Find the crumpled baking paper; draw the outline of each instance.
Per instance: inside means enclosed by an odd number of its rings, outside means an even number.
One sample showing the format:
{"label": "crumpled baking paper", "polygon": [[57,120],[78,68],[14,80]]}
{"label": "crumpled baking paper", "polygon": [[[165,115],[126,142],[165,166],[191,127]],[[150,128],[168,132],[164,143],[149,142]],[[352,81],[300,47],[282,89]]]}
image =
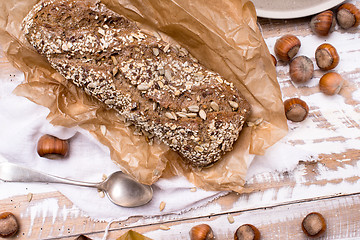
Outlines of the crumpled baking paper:
{"label": "crumpled baking paper", "polygon": [[136,22],[143,31],[162,38],[169,42],[183,46],[204,65],[223,76],[234,84],[251,104],[252,112],[248,126],[244,127],[232,151],[226,154],[223,159],[210,168],[196,169],[184,164],[179,155],[160,142],[149,145],[143,136],[134,135],[134,129],[127,127],[115,111],[107,109],[104,105],[93,99],[67,81],[50,67],[49,63],[35,51],[26,41],[20,27],[22,20],[37,1],[33,0],[9,0],[0,3],[0,42],[10,62],[25,73],[25,81],[15,89],[15,93],[48,108],[50,112],[47,118],[51,124],[67,127],[80,127],[88,131],[101,143],[109,148],[112,161],[117,163],[120,169],[145,184],[152,184],[160,178],[166,178],[176,175],[182,175],[197,186],[207,190],[228,190],[242,192],[245,176],[253,154],[263,154],[265,150],[287,134],[287,126],[280,89],[276,77],[276,72],[266,45],[256,22],[256,13],[252,2],[244,0],[230,0],[226,1],[206,0],[102,0],[108,7]]}

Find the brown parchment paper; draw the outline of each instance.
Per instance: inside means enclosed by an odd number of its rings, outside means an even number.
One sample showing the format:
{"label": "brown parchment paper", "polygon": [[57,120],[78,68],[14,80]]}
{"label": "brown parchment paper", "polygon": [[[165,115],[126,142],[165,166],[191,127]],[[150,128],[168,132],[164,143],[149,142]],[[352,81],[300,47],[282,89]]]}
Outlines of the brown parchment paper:
{"label": "brown parchment paper", "polygon": [[68,127],[79,126],[87,130],[103,144],[110,148],[112,160],[119,164],[120,169],[143,183],[152,184],[161,177],[170,177],[176,175],[184,175],[197,186],[209,190],[223,190],[242,191],[247,168],[251,160],[250,154],[264,154],[265,150],[287,134],[287,124],[284,114],[281,93],[276,77],[276,73],[269,52],[256,23],[256,14],[253,4],[246,0],[102,0],[109,8],[135,21],[143,31],[162,38],[174,44],[183,46],[204,65],[220,74],[235,84],[252,106],[252,113],[248,124],[241,133],[232,151],[226,154],[223,159],[211,167],[200,170],[185,165],[178,154],[172,151],[165,145],[156,141],[152,144],[148,143],[144,136],[139,136],[131,126],[126,126],[122,118],[114,111],[88,96],[69,82],[65,81],[62,76],[53,70],[45,59],[35,52],[25,39],[21,31],[21,21],[38,0],[9,0],[0,2],[0,42],[7,57],[13,65],[25,73],[25,81],[15,89],[15,93],[51,109],[47,119],[53,124]]}

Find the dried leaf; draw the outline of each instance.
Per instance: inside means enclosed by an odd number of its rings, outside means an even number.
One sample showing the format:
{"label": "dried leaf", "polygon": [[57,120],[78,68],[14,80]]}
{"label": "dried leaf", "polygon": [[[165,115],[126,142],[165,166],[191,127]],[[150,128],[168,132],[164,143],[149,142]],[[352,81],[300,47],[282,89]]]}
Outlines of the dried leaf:
{"label": "dried leaf", "polygon": [[129,230],[129,231],[125,233],[125,234],[115,240],[153,240],[149,238],[144,236],[141,234],[132,230]]}

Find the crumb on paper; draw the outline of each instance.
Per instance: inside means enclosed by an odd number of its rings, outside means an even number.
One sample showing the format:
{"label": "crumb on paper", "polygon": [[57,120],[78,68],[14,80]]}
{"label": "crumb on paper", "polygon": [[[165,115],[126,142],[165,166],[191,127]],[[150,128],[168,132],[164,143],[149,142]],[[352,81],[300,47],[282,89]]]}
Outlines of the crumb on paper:
{"label": "crumb on paper", "polygon": [[106,126],[102,125],[100,127],[101,133],[105,136],[107,132],[107,130]]}
{"label": "crumb on paper", "polygon": [[247,126],[250,127],[255,127],[260,125],[264,120],[263,118],[259,118],[254,121],[253,122],[249,121],[247,122]]}
{"label": "crumb on paper", "polygon": [[158,169],[154,169],[153,171],[153,175],[156,176],[160,176],[161,175],[161,171]]}

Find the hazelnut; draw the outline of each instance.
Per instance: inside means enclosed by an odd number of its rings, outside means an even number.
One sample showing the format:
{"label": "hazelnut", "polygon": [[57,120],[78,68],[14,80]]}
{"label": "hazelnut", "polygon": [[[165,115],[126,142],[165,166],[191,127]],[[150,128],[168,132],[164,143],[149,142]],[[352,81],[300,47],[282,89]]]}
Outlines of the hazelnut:
{"label": "hazelnut", "polygon": [[51,159],[55,159],[60,157],[64,157],[67,155],[69,147],[68,141],[60,139],[54,136],[48,135],[43,135],[38,141],[37,147],[37,151],[40,157],[45,157]]}
{"label": "hazelnut", "polygon": [[311,59],[305,56],[298,56],[291,61],[289,70],[290,72],[290,76],[293,81],[297,83],[304,83],[308,81],[313,77],[314,71],[314,67],[313,63]]}
{"label": "hazelnut", "polygon": [[275,67],[277,64],[277,60],[274,55],[271,54],[272,61],[273,61]]}
{"label": "hazelnut", "polygon": [[294,122],[300,122],[304,120],[307,116],[309,111],[309,108],[305,101],[302,100],[298,98],[292,98],[285,101],[284,102],[284,107],[286,118]]}
{"label": "hazelnut", "polygon": [[191,228],[190,233],[190,239],[193,240],[211,240],[215,239],[212,229],[209,225],[205,224],[201,224]]}
{"label": "hazelnut", "polygon": [[303,219],[302,224],[302,229],[304,233],[310,237],[317,237],[321,235],[325,232],[326,228],[326,222],[324,218],[321,214],[316,212],[311,212],[313,213],[310,213]]}
{"label": "hazelnut", "polygon": [[311,28],[314,33],[321,36],[326,36],[334,30],[336,24],[336,20],[335,19],[334,14],[331,10],[327,10],[314,16],[311,20],[310,25]]}
{"label": "hazelnut", "polygon": [[5,238],[10,237],[14,235],[18,232],[19,228],[19,225],[16,218],[12,213],[8,212],[4,212],[0,214],[0,237]]}
{"label": "hazelnut", "polygon": [[315,57],[317,65],[321,70],[330,70],[334,68],[338,65],[339,61],[339,56],[335,48],[331,44],[325,43],[323,44],[322,44],[316,49],[315,53]]}
{"label": "hazelnut", "polygon": [[260,238],[260,233],[258,229],[254,226],[250,224],[244,224],[237,229],[234,235],[234,240],[259,240]]}
{"label": "hazelnut", "polygon": [[339,7],[337,12],[337,16],[336,16],[338,24],[344,29],[348,29],[352,27],[357,27],[360,23],[360,10],[354,5],[350,3],[345,3]]}
{"label": "hazelnut", "polygon": [[281,60],[287,62],[291,60],[298,52],[300,47],[301,47],[301,43],[299,39],[295,36],[290,34],[288,34],[279,38],[276,42],[274,48],[275,55]]}
{"label": "hazelnut", "polygon": [[327,95],[334,95],[339,93],[342,87],[344,80],[341,76],[341,75],[335,72],[330,72],[325,74],[320,78],[319,85],[320,91]]}

